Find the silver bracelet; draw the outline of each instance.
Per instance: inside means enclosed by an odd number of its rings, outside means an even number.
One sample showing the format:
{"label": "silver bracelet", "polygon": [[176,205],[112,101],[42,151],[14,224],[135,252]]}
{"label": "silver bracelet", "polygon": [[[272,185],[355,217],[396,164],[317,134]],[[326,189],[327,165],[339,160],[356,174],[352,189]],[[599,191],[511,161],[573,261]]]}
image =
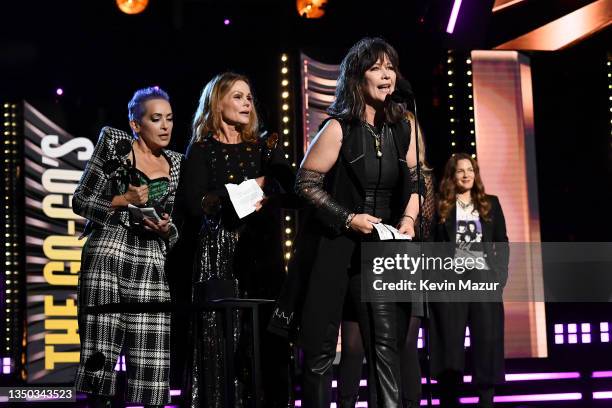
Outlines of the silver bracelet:
{"label": "silver bracelet", "polygon": [[356,215],[355,213],[350,213],[347,218],[345,223],[345,227],[347,230],[350,229],[350,225],[353,219]]}

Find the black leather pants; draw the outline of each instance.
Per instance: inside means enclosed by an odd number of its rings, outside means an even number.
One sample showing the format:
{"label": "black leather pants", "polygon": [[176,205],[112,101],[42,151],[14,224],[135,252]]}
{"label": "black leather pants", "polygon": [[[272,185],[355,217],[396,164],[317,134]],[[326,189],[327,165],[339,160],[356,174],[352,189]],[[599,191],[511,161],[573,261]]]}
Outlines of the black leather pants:
{"label": "black leather pants", "polygon": [[329,324],[326,338],[320,350],[315,352],[304,349],[303,397],[302,400],[302,406],[306,408],[326,408],[330,406],[331,398],[332,367],[335,356],[338,331],[338,325]]}
{"label": "black leather pants", "polygon": [[[368,378],[369,406],[380,408],[401,408],[400,372],[400,362],[398,346],[397,307],[396,303],[359,303],[359,317],[369,369]],[[330,406],[331,396],[332,367],[335,354],[339,325],[339,321],[329,325],[324,342],[320,349],[315,351],[304,350],[303,406],[307,408],[326,408]],[[356,299],[360,299],[360,275],[350,277],[349,289]]]}
{"label": "black leather pants", "polygon": [[[368,406],[384,408],[401,408],[400,369],[400,362],[398,346],[397,313],[397,305],[393,303],[364,303],[362,309],[368,310],[365,316],[360,312],[360,318],[364,335],[366,356],[369,369],[368,381],[369,397]],[[364,318],[368,321],[363,322]]]}

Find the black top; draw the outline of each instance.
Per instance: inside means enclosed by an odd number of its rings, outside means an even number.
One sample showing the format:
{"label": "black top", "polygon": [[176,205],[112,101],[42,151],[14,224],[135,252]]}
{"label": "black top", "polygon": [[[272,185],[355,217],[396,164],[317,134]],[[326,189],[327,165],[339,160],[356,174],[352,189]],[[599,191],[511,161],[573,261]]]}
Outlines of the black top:
{"label": "black top", "polygon": [[239,184],[248,179],[253,179],[262,175],[261,160],[262,150],[260,145],[243,142],[236,144],[227,144],[220,142],[212,137],[207,137],[200,145],[204,151],[206,156],[210,159],[210,176],[208,186],[208,190],[225,190],[224,185],[230,183]]}
{"label": "black top", "polygon": [[364,184],[365,190],[364,211],[372,215],[382,218],[384,222],[390,222],[391,212],[391,197],[399,176],[399,170],[398,153],[392,136],[389,127],[385,125],[380,132],[381,138],[381,147],[382,157],[377,156],[375,137],[366,130],[366,135],[371,136],[366,139],[364,155],[366,172],[366,181]]}

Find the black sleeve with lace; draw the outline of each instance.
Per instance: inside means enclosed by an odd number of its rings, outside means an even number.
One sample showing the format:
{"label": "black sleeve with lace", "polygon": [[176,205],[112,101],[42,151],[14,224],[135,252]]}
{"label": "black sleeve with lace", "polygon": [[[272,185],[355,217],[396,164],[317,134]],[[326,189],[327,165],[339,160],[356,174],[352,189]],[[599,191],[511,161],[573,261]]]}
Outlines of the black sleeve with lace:
{"label": "black sleeve with lace", "polygon": [[[423,241],[427,241],[431,239],[432,235],[434,219],[436,210],[435,190],[434,188],[435,184],[432,170],[422,170],[422,176],[423,196],[424,198],[421,207],[420,214],[415,225],[415,231],[419,239]],[[418,226],[418,221],[422,221],[422,238]]]}
{"label": "black sleeve with lace", "polygon": [[346,228],[346,222],[351,212],[346,208],[339,204],[324,188],[325,173],[323,173],[308,169],[300,168],[297,173],[296,178],[296,193],[306,200],[321,212],[322,218],[326,220],[326,224],[330,225],[336,233],[342,233]]}
{"label": "black sleeve with lace", "polygon": [[[426,197],[426,183],[424,173],[426,172],[421,165],[421,175],[419,179],[417,176],[417,167],[416,166],[412,167],[408,167],[409,174],[410,190],[410,194],[419,193],[422,197]],[[418,186],[417,185],[417,180],[419,181]]]}

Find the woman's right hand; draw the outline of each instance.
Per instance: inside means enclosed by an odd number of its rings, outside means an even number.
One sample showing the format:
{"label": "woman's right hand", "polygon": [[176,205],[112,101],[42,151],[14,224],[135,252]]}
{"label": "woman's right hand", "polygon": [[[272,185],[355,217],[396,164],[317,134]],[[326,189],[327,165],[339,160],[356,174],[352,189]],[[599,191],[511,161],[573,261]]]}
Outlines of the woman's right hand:
{"label": "woman's right hand", "polygon": [[356,214],[352,219],[350,223],[351,229],[364,234],[371,234],[373,229],[373,224],[378,223],[382,221],[381,219],[365,213],[360,214]]}
{"label": "woman's right hand", "polygon": [[148,200],[148,185],[139,186],[135,186],[130,184],[127,191],[122,195],[128,203],[137,206],[146,204]]}

